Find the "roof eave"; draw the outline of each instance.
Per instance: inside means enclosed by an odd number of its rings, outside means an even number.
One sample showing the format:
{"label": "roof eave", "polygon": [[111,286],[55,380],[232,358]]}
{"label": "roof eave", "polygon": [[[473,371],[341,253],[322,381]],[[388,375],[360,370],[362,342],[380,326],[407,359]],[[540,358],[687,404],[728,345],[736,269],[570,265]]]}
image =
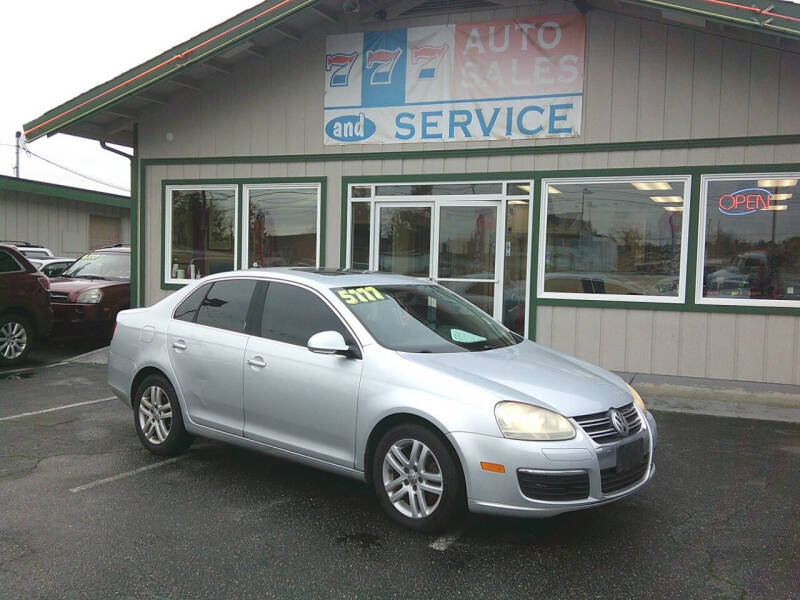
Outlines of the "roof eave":
{"label": "roof eave", "polygon": [[191,66],[207,60],[289,17],[297,12],[316,4],[320,0],[278,0],[262,3],[183,43],[99,86],[92,89],[25,124],[23,129],[28,142],[63,131],[88,138],[121,143],[128,140],[127,136],[110,134],[98,126],[82,122],[86,117],[106,109],[144,90],[169,77],[174,76]]}

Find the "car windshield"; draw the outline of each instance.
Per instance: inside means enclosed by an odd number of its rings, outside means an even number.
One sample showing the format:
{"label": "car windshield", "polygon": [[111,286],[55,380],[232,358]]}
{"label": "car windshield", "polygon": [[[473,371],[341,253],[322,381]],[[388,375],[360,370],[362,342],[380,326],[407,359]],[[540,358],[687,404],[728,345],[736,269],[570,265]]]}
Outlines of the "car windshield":
{"label": "car windshield", "polygon": [[386,348],[398,351],[420,353],[445,353],[492,350],[518,344],[522,339],[492,319],[482,311],[443,287],[434,285],[391,285],[359,288],[338,288],[334,291],[377,341]]}
{"label": "car windshield", "polygon": [[93,252],[83,256],[62,273],[63,277],[77,278],[118,279],[130,280],[130,254],[126,252]]}

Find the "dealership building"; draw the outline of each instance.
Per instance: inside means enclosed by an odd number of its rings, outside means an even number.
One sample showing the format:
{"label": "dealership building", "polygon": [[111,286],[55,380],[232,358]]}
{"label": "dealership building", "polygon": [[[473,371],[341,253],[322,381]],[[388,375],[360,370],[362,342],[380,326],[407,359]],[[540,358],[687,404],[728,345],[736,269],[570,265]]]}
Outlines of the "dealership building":
{"label": "dealership building", "polygon": [[800,6],[789,2],[693,0],[559,1],[486,0],[316,1],[264,2],[24,125],[28,141],[60,132],[133,147],[131,221],[133,264],[132,306],[151,305],[193,279],[228,270],[275,266],[338,267],[395,272],[430,278],[459,293],[514,330],[548,346],[617,371],[800,385]]}

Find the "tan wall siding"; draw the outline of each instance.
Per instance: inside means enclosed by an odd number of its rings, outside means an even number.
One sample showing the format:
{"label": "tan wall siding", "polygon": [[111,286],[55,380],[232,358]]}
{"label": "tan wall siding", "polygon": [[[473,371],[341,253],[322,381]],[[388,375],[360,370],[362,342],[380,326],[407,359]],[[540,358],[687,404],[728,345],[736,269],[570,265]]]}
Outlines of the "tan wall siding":
{"label": "tan wall siding", "polygon": [[789,316],[722,314],[565,307],[538,307],[535,338],[538,342],[612,370],[800,385],[800,318]]}
{"label": "tan wall siding", "polygon": [[[800,111],[798,105],[800,58],[798,54],[691,30],[596,10],[588,14],[583,136],[562,143],[622,141],[800,133]],[[330,153],[335,154],[362,151],[397,151],[486,146],[488,142],[339,146],[322,146],[323,71],[321,66],[325,51],[325,34],[334,32],[322,30],[305,35],[301,42],[287,42],[272,48],[268,59],[255,58],[239,66],[233,76],[220,75],[203,84],[203,93],[187,93],[140,124],[140,151],[142,158]],[[411,26],[575,11],[572,3],[546,2],[540,5],[391,22],[385,27]],[[749,149],[693,150],[692,162],[770,162],[781,157]],[[623,155],[593,155],[588,166],[572,155],[555,160],[555,166],[565,168],[626,166],[632,157]],[[684,163],[691,152],[676,150],[669,162]],[[531,141],[493,142],[493,146],[530,145]],[[533,143],[551,144],[552,139]],[[167,143],[167,132],[175,137]]]}
{"label": "tan wall siding", "polygon": [[130,243],[130,231],[129,210],[120,208],[17,192],[0,191],[0,240],[17,240],[41,244],[49,248],[58,256],[78,257],[89,250],[89,214],[110,217],[120,217],[122,221],[121,239],[123,243]]}

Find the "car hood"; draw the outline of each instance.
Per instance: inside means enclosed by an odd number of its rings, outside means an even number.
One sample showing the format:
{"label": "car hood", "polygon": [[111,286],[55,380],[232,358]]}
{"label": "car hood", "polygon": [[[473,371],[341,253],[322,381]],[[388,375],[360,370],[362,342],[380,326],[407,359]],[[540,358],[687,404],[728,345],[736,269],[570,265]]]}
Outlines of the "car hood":
{"label": "car hood", "polygon": [[428,354],[410,353],[400,353],[406,360],[484,388],[499,400],[512,400],[523,401],[550,409],[570,417],[607,411],[609,408],[623,406],[632,402],[632,397],[621,378],[600,368],[525,340],[518,345],[490,351]]}
{"label": "car hood", "polygon": [[70,297],[75,296],[87,290],[99,288],[106,288],[120,286],[129,286],[129,281],[74,278],[66,278],[60,277],[50,279],[50,290],[57,292],[68,293]]}

